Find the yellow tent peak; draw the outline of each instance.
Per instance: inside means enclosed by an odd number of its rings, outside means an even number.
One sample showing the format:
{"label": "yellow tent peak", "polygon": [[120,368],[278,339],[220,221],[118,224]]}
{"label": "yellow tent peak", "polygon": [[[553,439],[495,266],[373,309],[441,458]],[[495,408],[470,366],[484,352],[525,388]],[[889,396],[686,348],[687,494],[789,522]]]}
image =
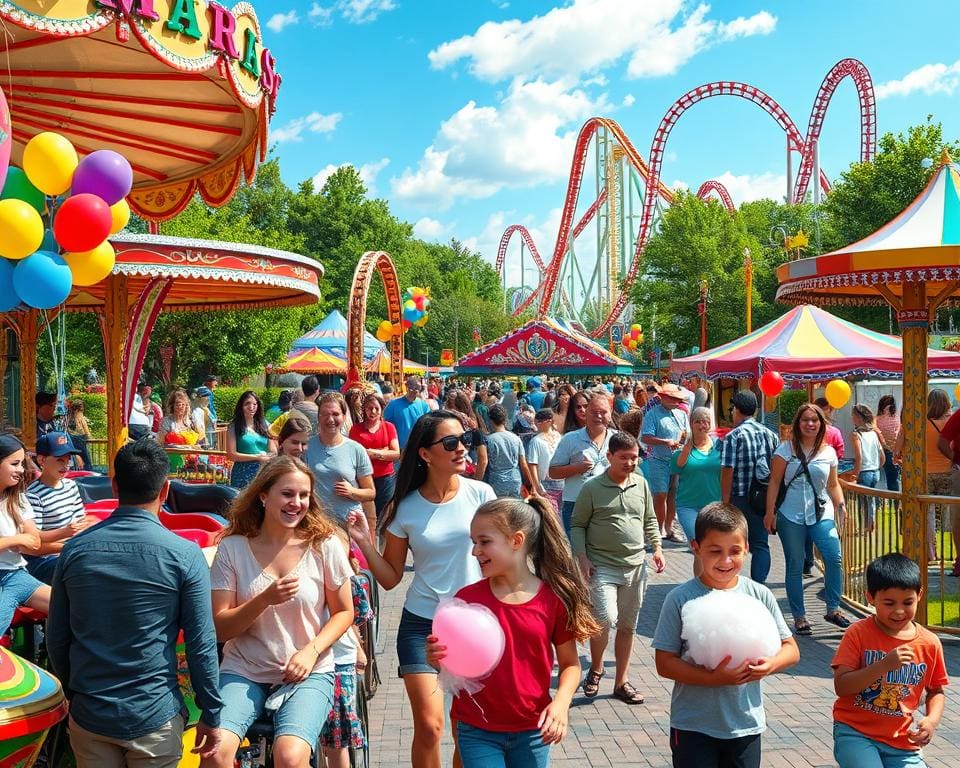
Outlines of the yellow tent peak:
{"label": "yellow tent peak", "polygon": [[947,165],[952,163],[952,158],[948,149],[949,148],[944,147],[941,154],[940,161],[940,165]]}

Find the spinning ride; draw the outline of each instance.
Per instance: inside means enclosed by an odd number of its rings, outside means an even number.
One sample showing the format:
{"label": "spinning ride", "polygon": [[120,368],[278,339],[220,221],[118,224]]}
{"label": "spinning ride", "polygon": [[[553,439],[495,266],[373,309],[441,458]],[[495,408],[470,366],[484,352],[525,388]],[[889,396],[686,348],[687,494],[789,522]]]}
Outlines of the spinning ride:
{"label": "spinning ride", "polygon": [[[520,224],[508,227],[501,240],[496,265],[501,274],[511,237],[518,232],[543,277],[538,287],[518,305],[514,314],[520,314],[536,302],[540,317],[560,308],[578,317],[577,298],[593,303],[604,318],[592,332],[595,339],[605,335],[622,315],[629,301],[629,290],[640,271],[643,250],[655,228],[663,205],[672,202],[673,194],[660,180],[668,136],[683,113],[696,103],[718,96],[734,96],[752,102],[768,113],[787,135],[787,197],[793,202],[804,201],[812,176],[820,181],[814,185],[814,201],[831,186],[819,167],[818,143],[824,117],[837,86],[848,76],[857,88],[860,111],[861,162],[872,160],[876,142],[876,102],[870,73],[860,61],[850,58],[839,61],[825,76],[814,102],[805,136],[787,113],[770,95],[746,83],[721,80],[692,89],[674,102],[656,130],[647,161],[640,155],[615,120],[593,117],[584,124],[576,141],[558,235],[550,262],[544,263],[527,231]],[[596,218],[596,254],[590,273],[583,271],[574,250],[577,237]],[[591,142],[594,148],[595,199],[579,219],[575,218]],[[732,211],[732,199],[719,181],[707,181],[696,192],[701,199],[716,193],[722,204]],[[793,185],[793,152],[800,155],[799,175]]]}

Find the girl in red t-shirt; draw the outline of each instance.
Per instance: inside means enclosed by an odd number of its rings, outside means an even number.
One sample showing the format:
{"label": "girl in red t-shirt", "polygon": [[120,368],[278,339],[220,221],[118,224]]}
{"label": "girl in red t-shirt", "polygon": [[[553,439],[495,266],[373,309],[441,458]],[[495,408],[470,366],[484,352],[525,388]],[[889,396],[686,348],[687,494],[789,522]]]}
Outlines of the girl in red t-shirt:
{"label": "girl in red t-shirt", "polygon": [[[580,666],[575,642],[585,640],[600,630],[592,615],[587,590],[570,553],[565,534],[549,502],[536,496],[524,501],[507,497],[482,504],[471,523],[471,536],[484,580],[461,589],[456,596],[464,601],[484,605],[495,614],[505,634],[504,654],[477,694],[455,696],[450,716],[457,724],[458,749],[464,768],[502,759],[505,765],[517,760],[534,765],[546,765],[550,745],[562,740],[567,731],[569,705],[579,683]],[[435,636],[428,637],[428,661],[436,666],[445,655],[446,646],[441,646]],[[550,691],[554,652],[560,669],[557,693],[551,700]]]}

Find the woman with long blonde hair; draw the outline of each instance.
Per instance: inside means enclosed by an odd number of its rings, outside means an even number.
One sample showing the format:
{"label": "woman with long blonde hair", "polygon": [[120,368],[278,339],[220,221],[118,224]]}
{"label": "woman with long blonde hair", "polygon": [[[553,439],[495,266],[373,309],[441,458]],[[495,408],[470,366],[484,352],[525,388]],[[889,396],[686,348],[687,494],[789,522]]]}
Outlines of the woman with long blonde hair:
{"label": "woman with long blonde hair", "polygon": [[344,548],[334,534],[334,523],[323,511],[314,490],[314,479],[308,467],[296,458],[281,455],[265,465],[234,501],[230,513],[231,523],[220,542],[211,570],[213,616],[219,642],[225,643],[220,675],[220,689],[224,704],[221,714],[221,742],[215,755],[200,764],[205,768],[232,768],[236,751],[249,726],[264,712],[269,699],[273,700],[275,736],[273,752],[275,764],[291,768],[306,768],[333,700],[335,667],[332,646],[352,625],[351,569]]}

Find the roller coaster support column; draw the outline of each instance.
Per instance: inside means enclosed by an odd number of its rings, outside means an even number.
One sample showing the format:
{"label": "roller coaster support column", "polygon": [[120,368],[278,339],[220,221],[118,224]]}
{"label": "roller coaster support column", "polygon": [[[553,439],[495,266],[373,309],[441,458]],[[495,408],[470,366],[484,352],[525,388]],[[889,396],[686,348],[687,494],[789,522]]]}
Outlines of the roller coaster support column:
{"label": "roller coaster support column", "polygon": [[793,194],[793,162],[791,150],[791,140],[789,134],[786,135],[786,175],[787,191],[785,199],[788,204],[791,202]]}
{"label": "roller coaster support column", "polygon": [[[814,179],[820,179],[820,166],[819,140],[813,142],[813,165]],[[815,206],[819,206],[821,202],[821,185],[818,183],[813,183],[813,202]]]}

